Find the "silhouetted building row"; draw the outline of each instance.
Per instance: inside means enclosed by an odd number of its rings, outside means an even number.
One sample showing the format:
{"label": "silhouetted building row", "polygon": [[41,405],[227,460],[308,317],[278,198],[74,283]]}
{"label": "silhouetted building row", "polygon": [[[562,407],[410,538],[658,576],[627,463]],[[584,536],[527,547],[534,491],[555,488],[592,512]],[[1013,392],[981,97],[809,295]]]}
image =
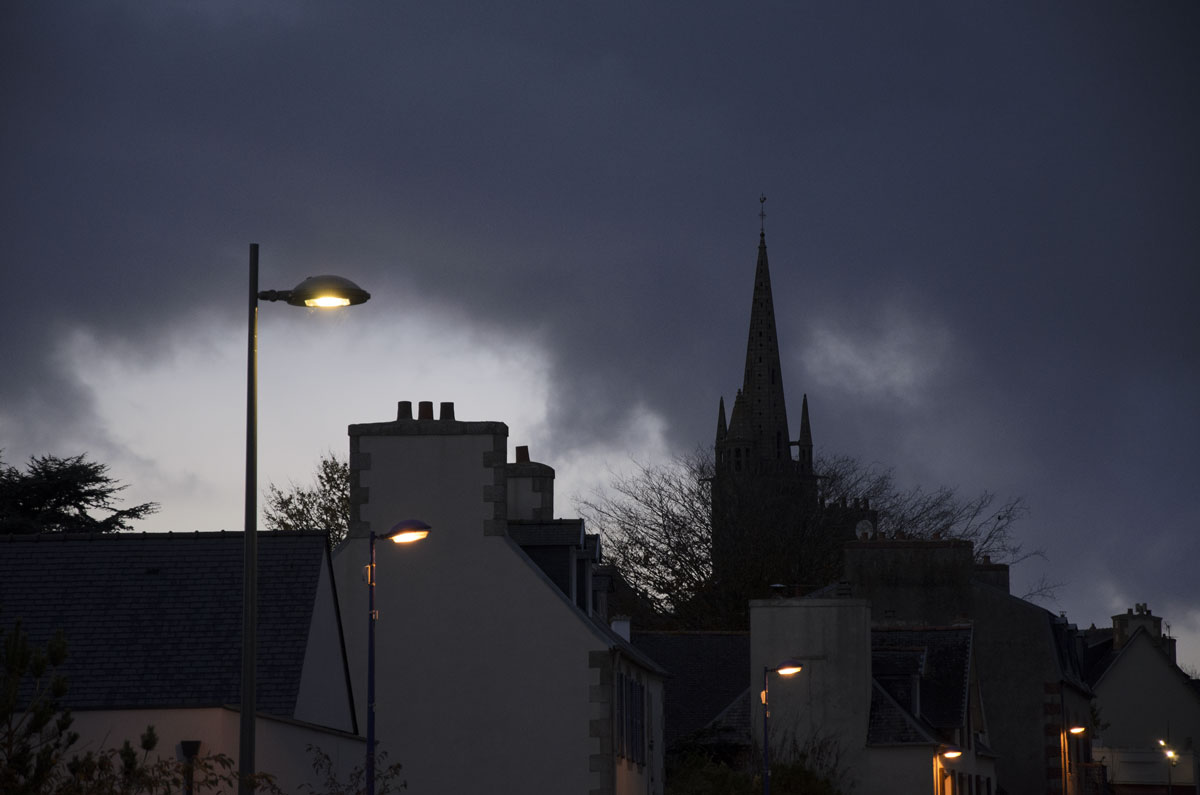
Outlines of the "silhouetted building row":
{"label": "silhouetted building row", "polygon": [[[708,631],[634,630],[633,641],[672,673],[665,685],[668,753],[698,752],[753,770],[765,741],[778,761],[801,760],[849,791],[872,793],[1084,794],[1164,792],[1168,774],[1175,792],[1197,792],[1193,741],[1200,729],[1200,688],[1173,661],[1173,644],[1144,606],[1114,619],[1114,630],[1081,633],[1064,618],[1010,594],[1008,566],[975,558],[970,542],[950,539],[882,538],[876,531],[878,517],[868,504],[825,504],[816,470],[808,396],[802,397],[799,436],[790,437],[764,230],[760,228],[743,382],[728,416],[723,398],[719,403],[712,484],[712,568],[719,601]],[[788,658],[804,661],[803,672],[771,686],[771,735],[763,736],[762,672]]]}

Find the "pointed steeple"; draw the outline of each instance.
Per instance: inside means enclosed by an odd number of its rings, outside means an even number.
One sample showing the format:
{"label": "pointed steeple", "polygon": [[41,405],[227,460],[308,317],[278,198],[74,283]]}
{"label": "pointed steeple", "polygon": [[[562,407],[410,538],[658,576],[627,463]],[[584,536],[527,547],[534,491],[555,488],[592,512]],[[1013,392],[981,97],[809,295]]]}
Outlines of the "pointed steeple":
{"label": "pointed steeple", "polygon": [[799,438],[797,442],[798,450],[798,461],[801,473],[807,475],[813,473],[813,443],[808,411],[807,395],[804,394],[802,402],[801,424]]}
{"label": "pointed steeple", "polygon": [[[730,437],[747,440],[750,444],[749,457],[761,463],[791,461],[788,427],[765,236],[765,228],[760,227],[760,233],[743,386],[731,417],[728,432]],[[765,202],[765,197],[760,197],[760,203]]]}
{"label": "pointed steeple", "polygon": [[725,439],[727,433],[726,412],[723,397],[721,397],[719,403],[719,412],[716,439],[716,443],[719,444]]}

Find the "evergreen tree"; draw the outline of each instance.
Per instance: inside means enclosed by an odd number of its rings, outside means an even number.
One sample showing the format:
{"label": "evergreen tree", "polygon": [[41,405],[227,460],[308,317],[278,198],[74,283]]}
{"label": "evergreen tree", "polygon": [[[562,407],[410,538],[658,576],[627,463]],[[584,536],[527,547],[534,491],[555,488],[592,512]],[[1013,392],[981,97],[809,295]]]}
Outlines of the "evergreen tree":
{"label": "evergreen tree", "polygon": [[108,476],[108,465],[87,460],[84,454],[63,458],[49,455],[31,457],[25,472],[0,460],[0,534],[25,534],[51,532],[112,532],[132,530],[131,522],[158,511],[157,503],[149,502],[127,508],[116,508],[119,493],[128,487]]}

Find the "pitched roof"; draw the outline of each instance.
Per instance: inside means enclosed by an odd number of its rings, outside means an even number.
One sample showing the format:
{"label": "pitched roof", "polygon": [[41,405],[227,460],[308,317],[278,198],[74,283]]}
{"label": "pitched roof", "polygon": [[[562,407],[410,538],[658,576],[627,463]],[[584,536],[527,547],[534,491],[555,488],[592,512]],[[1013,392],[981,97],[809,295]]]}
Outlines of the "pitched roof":
{"label": "pitched roof", "polygon": [[750,688],[746,688],[740,694],[697,733],[693,735],[701,745],[747,746],[750,741],[750,727],[752,698]]}
{"label": "pitched roof", "polygon": [[668,749],[706,727],[746,692],[750,666],[750,638],[748,632],[650,632],[634,631],[631,636],[633,645],[665,668],[670,674],[664,685],[664,740]]}
{"label": "pitched roof", "polygon": [[[968,626],[927,628],[889,628],[872,630],[872,675],[879,688],[914,718],[935,730],[948,731],[966,725],[971,664],[972,629]],[[871,735],[878,736],[884,730],[883,720],[893,723],[884,712],[891,713],[891,707],[883,701],[878,702],[880,725],[876,725],[876,694],[872,696]]]}
{"label": "pitched roof", "polygon": [[507,521],[509,535],[519,546],[566,546],[583,547],[586,542],[582,519],[532,520],[511,520]]}
{"label": "pitched roof", "polygon": [[[61,671],[72,685],[64,704],[73,709],[216,706],[240,703],[243,533],[217,533],[65,534],[0,537],[0,626],[10,628],[18,619],[34,644],[44,644],[60,628],[66,635],[69,656]],[[294,711],[320,573],[328,555],[325,533],[263,533],[259,535],[259,601],[257,710],[290,718]]]}
{"label": "pitched roof", "polygon": [[1106,633],[1096,632],[1084,634],[1088,644],[1081,656],[1087,664],[1084,670],[1088,687],[1096,688],[1136,644],[1143,643],[1154,649],[1163,669],[1170,671],[1187,685],[1190,690],[1200,698],[1200,680],[1194,679],[1186,672],[1182,670],[1163,646],[1145,627],[1137,627],[1129,636],[1120,649],[1113,649],[1114,642],[1111,630]]}
{"label": "pitched roof", "polygon": [[878,680],[873,680],[867,739],[867,745],[890,745],[935,744],[940,742],[932,728],[923,720],[915,716],[898,701],[889,690],[884,688]]}

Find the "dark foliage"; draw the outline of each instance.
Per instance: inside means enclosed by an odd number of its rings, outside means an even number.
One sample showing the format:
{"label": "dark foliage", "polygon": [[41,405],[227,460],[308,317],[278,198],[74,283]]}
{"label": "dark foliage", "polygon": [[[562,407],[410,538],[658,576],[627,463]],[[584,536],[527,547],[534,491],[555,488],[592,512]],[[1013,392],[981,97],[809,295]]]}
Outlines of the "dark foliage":
{"label": "dark foliage", "polygon": [[347,534],[349,523],[350,503],[348,462],[339,459],[330,451],[321,457],[316,470],[314,483],[310,486],[301,486],[291,482],[287,490],[282,490],[272,483],[267,488],[264,512],[264,520],[267,528],[274,531],[292,531],[323,530],[328,532],[331,546],[336,546]]}
{"label": "dark foliage", "polygon": [[18,619],[7,632],[0,626],[0,765],[0,791],[6,795],[35,795],[49,790],[56,767],[78,736],[70,730],[73,717],[59,707],[68,690],[67,680],[55,670],[66,660],[66,642],[61,632],[43,648],[32,646]]}
{"label": "dark foliage", "polygon": [[[631,609],[639,625],[705,628],[721,625],[723,605],[744,604],[747,598],[763,596],[763,583],[823,585],[836,579],[841,568],[841,534],[869,532],[882,537],[967,539],[973,542],[976,559],[1011,564],[1040,553],[1024,549],[1013,533],[1013,526],[1028,510],[1020,497],[1001,502],[990,492],[963,498],[954,488],[900,490],[891,471],[847,457],[820,457],[814,465],[819,476],[818,500],[812,516],[789,517],[772,525],[772,517],[757,517],[780,538],[774,549],[760,544],[735,545],[741,556],[736,562],[736,582],[714,583],[712,567],[711,483],[713,464],[711,452],[702,450],[661,465],[637,465],[631,475],[614,477],[607,488],[594,491],[590,498],[577,500],[577,508],[593,530],[602,533],[606,554],[640,603],[650,608],[644,616]],[[830,518],[838,515],[839,506],[868,505],[878,516],[873,528],[840,528],[831,533]],[[764,537],[752,528],[740,528],[754,537]],[[794,561],[797,568],[788,571],[786,561]]]}
{"label": "dark foliage", "polygon": [[132,530],[131,522],[158,511],[158,504],[150,502],[127,508],[117,508],[118,494],[127,487],[107,475],[108,465],[86,460],[84,454],[71,457],[41,456],[31,457],[25,472],[0,460],[0,534],[21,534],[67,532],[114,532]]}

